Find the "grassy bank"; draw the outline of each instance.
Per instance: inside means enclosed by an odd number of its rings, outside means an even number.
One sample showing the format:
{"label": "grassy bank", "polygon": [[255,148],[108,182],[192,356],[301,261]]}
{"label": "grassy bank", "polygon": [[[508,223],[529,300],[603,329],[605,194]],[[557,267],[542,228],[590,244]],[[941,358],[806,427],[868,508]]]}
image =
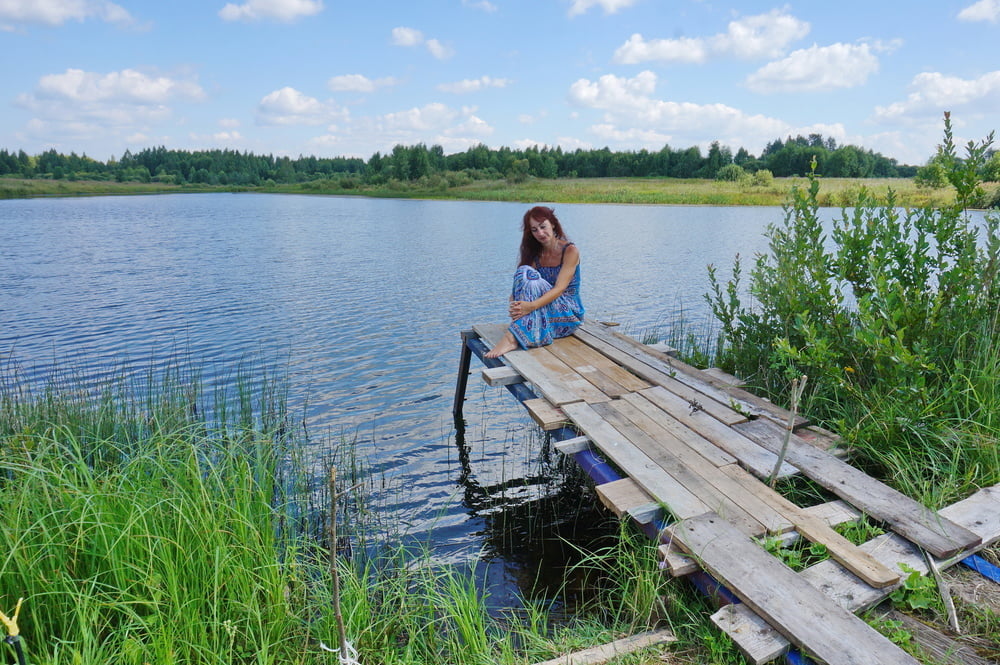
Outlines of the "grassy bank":
{"label": "grassy bank", "polygon": [[[339,646],[326,523],[330,495],[314,488],[296,454],[305,444],[285,413],[280,382],[241,369],[220,386],[202,386],[197,372],[169,372],[158,378],[124,371],[96,386],[54,377],[47,388],[30,388],[9,361],[0,368],[0,537],[5,545],[0,558],[0,610],[9,615],[23,597],[18,626],[31,663],[329,663],[337,658],[321,645]],[[689,648],[701,650],[701,602],[680,587],[664,589],[653,550],[627,532],[613,548],[583,554],[572,578],[600,591],[575,607],[573,620],[553,622],[546,602],[531,602],[500,617],[492,616],[469,568],[435,564],[427,552],[407,550],[389,541],[372,543],[360,518],[369,511],[361,490],[340,497],[336,555],[346,635],[364,663],[512,665],[546,660],[564,650],[604,643],[653,625],[676,625]],[[328,460],[350,470],[350,450],[339,450]],[[358,480],[344,473],[342,487]]]}
{"label": "grassy bank", "polygon": [[[238,188],[203,185],[170,185],[158,183],[34,180],[0,178],[0,198],[56,197],[226,191],[437,199],[522,202],[593,203],[668,205],[759,205],[778,206],[787,202],[793,187],[804,182],[803,178],[778,178],[763,186],[711,180],[619,178],[533,179],[517,184],[501,180],[482,180],[450,185],[445,177],[411,183],[395,181],[380,186],[362,185],[356,179],[340,178],[296,184]],[[837,207],[854,205],[865,191],[884,201],[890,189],[895,193],[897,204],[910,207],[947,205],[955,200],[952,189],[930,189],[917,187],[912,179],[837,179],[825,179],[820,205]],[[994,200],[1000,184],[987,185],[987,199]]]}

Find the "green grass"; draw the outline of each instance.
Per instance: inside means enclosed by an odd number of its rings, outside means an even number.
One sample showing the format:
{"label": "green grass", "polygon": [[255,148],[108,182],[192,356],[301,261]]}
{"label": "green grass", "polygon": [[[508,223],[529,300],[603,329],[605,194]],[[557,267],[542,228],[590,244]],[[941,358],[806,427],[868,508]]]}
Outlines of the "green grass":
{"label": "green grass", "polygon": [[[331,195],[354,195],[387,198],[413,198],[520,202],[591,203],[666,205],[755,205],[779,206],[787,202],[792,187],[803,184],[804,178],[777,178],[768,186],[755,186],[717,180],[657,178],[597,178],[533,179],[517,184],[502,180],[478,180],[449,186],[447,178],[437,177],[417,182],[392,181],[382,185],[362,185],[355,180],[338,178],[295,184],[254,187],[243,186],[177,185],[154,183],[87,181],[0,178],[0,198],[25,198],[225,191]],[[912,179],[866,179],[832,178],[823,180],[824,189],[819,202],[822,206],[850,206],[856,202],[863,191],[867,191],[884,201],[889,190],[894,191],[898,205],[912,207],[945,205],[954,201],[953,190],[918,188]],[[993,183],[986,187],[990,199],[995,199],[1000,185]]]}

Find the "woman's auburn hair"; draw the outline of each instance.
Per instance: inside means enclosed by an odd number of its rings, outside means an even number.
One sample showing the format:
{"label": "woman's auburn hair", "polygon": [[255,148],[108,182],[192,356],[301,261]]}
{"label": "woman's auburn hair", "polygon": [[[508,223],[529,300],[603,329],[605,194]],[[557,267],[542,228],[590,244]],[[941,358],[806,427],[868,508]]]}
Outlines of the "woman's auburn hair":
{"label": "woman's auburn hair", "polygon": [[522,238],[520,248],[519,265],[527,265],[534,266],[542,250],[542,246],[532,234],[530,227],[532,221],[538,222],[549,221],[557,238],[568,240],[558,219],[555,214],[554,209],[544,206],[535,206],[528,210],[523,217],[522,226]]}

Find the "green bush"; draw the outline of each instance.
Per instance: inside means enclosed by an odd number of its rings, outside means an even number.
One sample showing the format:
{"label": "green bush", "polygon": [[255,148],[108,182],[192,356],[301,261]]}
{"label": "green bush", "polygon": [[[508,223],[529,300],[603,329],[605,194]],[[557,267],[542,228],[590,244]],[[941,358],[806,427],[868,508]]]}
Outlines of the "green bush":
{"label": "green bush", "polygon": [[747,174],[741,166],[734,164],[727,164],[719,169],[716,174],[715,178],[722,181],[737,182]]}
{"label": "green bush", "polygon": [[[919,485],[919,476],[947,470],[959,484],[998,476],[996,453],[957,462],[952,457],[964,434],[955,432],[953,423],[970,419],[969,387],[985,383],[972,377],[1000,375],[993,346],[1000,303],[1000,220],[988,215],[984,225],[973,224],[964,208],[983,194],[973,175],[992,139],[968,146],[965,160],[956,160],[948,121],[941,163],[949,165],[948,179],[956,188],[957,204],[938,209],[899,210],[891,193],[882,204],[863,188],[853,209],[844,209],[828,237],[819,214],[819,180],[810,175],[807,188],[795,187],[782,224],[768,228],[769,251],[757,257],[746,288],[742,285],[743,267],[738,256],[730,280],[723,282],[714,266],[708,269],[712,292],[706,296],[721,327],[717,363],[775,399],[782,399],[792,378],[807,374],[810,388],[802,410],[830,423],[871,452],[870,459],[888,467],[897,454],[913,467],[914,478],[905,482]],[[991,421],[984,436],[996,443]],[[985,470],[965,465],[993,465]]]}

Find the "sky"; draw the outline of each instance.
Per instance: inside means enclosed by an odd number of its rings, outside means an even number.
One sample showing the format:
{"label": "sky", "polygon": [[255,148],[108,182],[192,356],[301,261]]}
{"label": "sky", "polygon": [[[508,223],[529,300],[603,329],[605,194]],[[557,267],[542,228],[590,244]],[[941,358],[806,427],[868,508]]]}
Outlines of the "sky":
{"label": "sky", "polygon": [[925,164],[943,138],[943,112],[950,111],[959,141],[980,140],[1000,125],[1000,0],[777,2],[700,0],[235,0],[0,0],[0,147],[33,155],[51,149],[104,161],[157,145],[180,150],[227,149],[278,156],[361,157],[390,152],[395,145],[440,145],[449,155],[483,143],[491,148],[540,146],[625,151],[700,148],[705,152],[713,141],[757,155],[774,139],[818,133],[841,144],[854,144],[913,165]]}

